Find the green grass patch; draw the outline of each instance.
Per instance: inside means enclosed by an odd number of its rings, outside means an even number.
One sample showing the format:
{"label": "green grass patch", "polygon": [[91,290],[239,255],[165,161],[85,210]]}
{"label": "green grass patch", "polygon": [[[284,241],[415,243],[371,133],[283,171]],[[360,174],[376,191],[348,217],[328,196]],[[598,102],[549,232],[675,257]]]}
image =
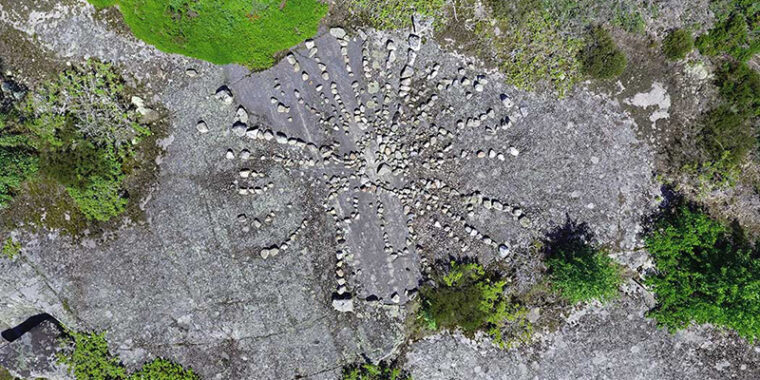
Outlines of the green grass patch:
{"label": "green grass patch", "polygon": [[436,286],[426,286],[421,289],[421,306],[418,318],[429,330],[449,330],[460,329],[464,334],[472,336],[476,331],[486,331],[493,339],[496,344],[502,347],[510,346],[512,342],[504,339],[503,331],[509,329],[518,331],[518,334],[509,334],[517,340],[527,340],[532,332],[530,324],[525,317],[526,311],[524,307],[512,302],[505,292],[506,281],[500,279],[496,273],[487,271],[477,263],[458,264],[452,261],[450,270],[440,278]]}
{"label": "green grass patch", "polygon": [[159,357],[145,364],[136,372],[129,374],[119,359],[109,353],[107,340],[104,333],[81,333],[67,330],[67,337],[62,342],[64,350],[57,355],[60,363],[66,365],[75,379],[80,380],[201,380],[191,369],[185,369],[180,365]]}
{"label": "green grass patch", "polygon": [[710,217],[693,205],[675,204],[655,218],[652,227],[646,238],[646,246],[656,265],[657,273],[647,278],[645,283],[655,292],[658,305],[648,313],[662,326],[672,330],[682,329],[692,323],[702,324],[707,323],[735,330],[739,335],[751,341],[760,336],[760,303],[757,298],[760,293],[760,264],[758,247],[750,244],[744,232],[736,225],[730,228]]}
{"label": "green grass patch", "polygon": [[10,260],[12,260],[20,254],[22,246],[20,242],[15,241],[13,238],[9,237],[5,241],[2,246],[1,252],[4,257]]}
{"label": "green grass patch", "polygon": [[579,225],[569,221],[565,225],[552,232],[544,247],[547,255],[547,264],[551,286],[553,290],[560,293],[562,297],[573,303],[584,302],[593,300],[606,301],[616,297],[619,287],[622,283],[621,268],[608,256],[604,250],[594,247],[591,242],[591,235],[587,228],[584,224]]}
{"label": "green grass patch", "polygon": [[254,69],[268,68],[274,63],[276,54],[291,47],[316,34],[319,23],[327,11],[327,5],[319,0],[192,0],[88,0],[97,7],[118,5],[125,21],[130,27],[135,36],[165,52],[181,54],[219,64],[238,63]]}
{"label": "green grass patch", "polygon": [[579,57],[582,64],[582,69],[585,74],[597,79],[613,79],[621,75],[627,65],[627,59],[624,53],[617,46],[609,32],[600,26],[591,29],[586,39],[586,46],[580,53]]}
{"label": "green grass patch", "polygon": [[341,380],[412,380],[412,377],[401,369],[389,364],[385,362],[381,362],[380,364],[365,363],[348,366],[343,369]]}
{"label": "green grass patch", "polygon": [[690,32],[684,29],[679,28],[672,31],[663,39],[662,46],[663,53],[669,60],[682,60],[687,54],[693,50],[694,46],[694,40]]}

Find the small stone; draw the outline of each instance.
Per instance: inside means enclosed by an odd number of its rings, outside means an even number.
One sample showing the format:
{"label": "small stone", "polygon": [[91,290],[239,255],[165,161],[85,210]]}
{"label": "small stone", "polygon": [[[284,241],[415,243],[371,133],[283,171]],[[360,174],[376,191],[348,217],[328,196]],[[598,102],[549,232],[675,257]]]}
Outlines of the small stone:
{"label": "small stone", "polygon": [[216,93],[215,98],[225,104],[228,105],[232,104],[233,100],[233,96],[231,91],[227,86],[223,86],[218,89]]}
{"label": "small stone", "polygon": [[390,174],[391,174],[392,171],[389,165],[384,163],[383,163],[379,165],[377,171],[378,176],[384,176]]}
{"label": "small stone", "polygon": [[419,51],[421,47],[421,41],[422,43],[420,36],[419,36],[415,34],[410,34],[408,40],[410,47],[413,51]]}
{"label": "small stone", "polygon": [[243,123],[239,122],[237,122],[233,125],[232,130],[233,134],[238,137],[241,137],[245,136],[247,129],[247,125]]}
{"label": "small stone", "polygon": [[203,121],[199,121],[197,125],[196,126],[197,131],[204,134],[209,132],[209,130],[207,124]]}
{"label": "small stone", "polygon": [[502,94],[501,93],[500,98],[503,104],[506,108],[512,108],[514,105],[513,101],[511,99],[508,95],[504,94]]}
{"label": "small stone", "polygon": [[518,149],[514,147],[510,147],[509,149],[509,153],[513,156],[517,157],[519,155],[519,151]]}
{"label": "small stone", "polygon": [[510,251],[510,249],[507,245],[503,244],[499,246],[499,254],[500,258],[504,259],[505,258],[509,255]]}
{"label": "small stone", "polygon": [[351,298],[345,299],[338,298],[334,298],[332,301],[332,305],[335,310],[345,313],[346,312],[354,312],[353,301]]}
{"label": "small stone", "polygon": [[189,68],[187,69],[186,70],[186,75],[189,77],[194,78],[198,76],[199,75],[197,70],[193,68]]}
{"label": "small stone", "polygon": [[231,160],[235,158],[235,157],[234,153],[232,149],[228,149],[225,156],[227,158],[225,159]]}
{"label": "small stone", "polygon": [[343,28],[337,27],[335,27],[330,29],[330,34],[334,37],[338,39],[342,39],[346,37],[346,32]]}
{"label": "small stone", "polygon": [[240,106],[237,110],[236,115],[237,120],[243,123],[247,123],[249,120],[249,116],[247,112],[244,107]]}
{"label": "small stone", "polygon": [[400,297],[398,293],[396,292],[394,292],[391,297],[391,301],[394,303],[398,304],[400,301]]}

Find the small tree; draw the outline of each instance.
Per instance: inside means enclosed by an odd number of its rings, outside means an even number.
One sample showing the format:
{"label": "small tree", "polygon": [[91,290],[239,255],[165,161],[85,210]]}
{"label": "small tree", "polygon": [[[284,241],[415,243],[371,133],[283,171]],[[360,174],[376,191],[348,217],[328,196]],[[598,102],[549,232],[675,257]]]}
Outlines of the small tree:
{"label": "small tree", "polygon": [[671,60],[679,60],[685,58],[686,54],[692,51],[694,47],[694,40],[690,32],[680,28],[672,31],[663,39],[662,48],[663,52],[666,57]]}
{"label": "small tree", "polygon": [[648,313],[662,326],[675,330],[683,328],[692,323],[708,323],[733,329],[741,336],[753,341],[760,336],[760,264],[758,248],[750,246],[744,232],[737,226],[731,229],[714,220],[692,205],[677,204],[666,210],[654,220],[653,226],[646,238],[646,245],[657,267],[657,274],[647,278],[646,283],[656,294],[658,306]]}
{"label": "small tree", "polygon": [[580,53],[580,59],[584,73],[596,79],[612,79],[621,75],[627,65],[627,59],[624,53],[618,48],[609,32],[600,26],[591,29],[586,39],[586,46]]}
{"label": "small tree", "polygon": [[550,274],[551,287],[572,303],[594,300],[604,301],[615,297],[622,282],[620,267],[603,251],[591,245],[591,234],[585,224],[577,224],[569,220],[565,225],[552,232],[546,244],[547,264]]}
{"label": "small tree", "polygon": [[532,330],[525,317],[525,308],[511,302],[504,294],[506,282],[502,280],[494,273],[488,272],[481,266],[475,263],[458,264],[452,261],[451,268],[436,286],[428,286],[421,289],[422,303],[419,319],[423,320],[431,330],[460,328],[465,335],[471,335],[480,330],[487,331],[498,345],[503,347],[507,345],[504,341],[502,335],[502,328],[509,323],[517,324],[520,330],[518,340],[527,340]]}

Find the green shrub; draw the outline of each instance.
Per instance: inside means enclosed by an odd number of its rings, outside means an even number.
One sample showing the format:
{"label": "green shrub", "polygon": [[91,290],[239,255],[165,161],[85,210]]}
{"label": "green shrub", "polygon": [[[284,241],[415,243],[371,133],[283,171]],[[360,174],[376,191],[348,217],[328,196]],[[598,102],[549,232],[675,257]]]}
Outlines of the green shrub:
{"label": "green shrub", "polygon": [[342,380],[412,380],[412,377],[400,369],[389,365],[384,362],[382,362],[378,365],[367,363],[345,367],[342,374]]}
{"label": "green shrub", "polygon": [[239,63],[254,69],[267,68],[275,62],[275,54],[291,47],[316,34],[319,23],[327,10],[327,5],[319,0],[172,0],[98,0],[90,2],[97,6],[118,5],[125,21],[137,37],[165,52],[181,54],[219,64]]}
{"label": "green shrub", "polygon": [[624,71],[627,64],[627,59],[625,55],[617,46],[608,31],[600,27],[593,27],[589,33],[586,40],[586,46],[580,53],[579,57],[582,64],[582,68],[584,73],[596,79],[612,79],[617,77]]}
{"label": "green shrub", "polygon": [[562,297],[573,303],[595,300],[605,301],[617,296],[619,287],[622,283],[621,269],[604,251],[595,247],[590,243],[591,235],[584,223],[579,225],[569,221],[566,225],[551,233],[549,239],[545,244],[545,249],[548,257],[547,261],[552,289],[560,293]]}
{"label": "green shrub", "polygon": [[452,262],[450,271],[442,277],[437,286],[426,286],[421,289],[422,304],[419,317],[431,330],[444,329],[452,330],[459,327],[466,335],[471,335],[480,330],[486,330],[498,345],[503,346],[507,345],[503,339],[502,328],[509,323],[517,324],[524,328],[522,339],[530,333],[530,327],[525,319],[525,308],[513,303],[504,293],[506,282],[499,279],[495,273],[489,273],[481,266],[475,263],[459,264]]}
{"label": "green shrub", "polygon": [[735,59],[741,62],[746,62],[754,55],[760,52],[760,39],[758,35],[760,31],[760,4],[754,7],[753,14],[746,14],[741,11],[734,12],[727,18],[718,22],[706,33],[699,36],[696,41],[696,45],[702,54],[709,56],[716,56],[722,54],[726,54],[730,55]]}
{"label": "green shrub", "polygon": [[32,121],[27,124],[42,158],[41,172],[63,185],[85,217],[92,220],[106,221],[124,212],[127,203],[122,186],[126,174],[124,170],[125,163],[134,155],[134,143],[151,132],[138,123],[138,114],[130,109],[124,81],[109,64],[91,61],[86,64],[63,72],[58,79],[37,89],[27,105],[27,112],[33,116]]}
{"label": "green shrub", "polygon": [[6,258],[12,260],[21,253],[22,246],[20,242],[16,242],[14,239],[9,237],[10,238],[6,239],[2,247],[2,255]]}
{"label": "green shrub", "polygon": [[685,58],[686,54],[692,51],[694,46],[694,41],[690,33],[686,30],[678,28],[672,31],[663,39],[662,48],[664,55],[671,60],[679,60]]}
{"label": "green shrub", "polygon": [[716,80],[722,100],[732,108],[736,112],[744,115],[748,118],[751,118],[760,116],[760,74],[751,68],[745,63],[727,62],[716,72]]}
{"label": "green shrub", "polygon": [[692,323],[707,323],[732,329],[743,337],[753,341],[760,335],[760,303],[757,298],[760,293],[760,262],[757,251],[750,246],[743,231],[736,227],[732,230],[710,218],[696,207],[676,204],[654,220],[652,229],[646,237],[646,246],[656,265],[657,273],[647,278],[646,283],[655,292],[658,305],[649,314],[662,326],[675,330],[683,328]]}
{"label": "green shrub", "polygon": [[119,359],[112,356],[108,351],[108,345],[104,334],[89,333],[80,333],[69,331],[69,335],[71,338],[70,354],[59,354],[59,362],[69,367],[70,371],[77,380],[91,379],[106,380],[126,379],[126,371]]}
{"label": "green shrub", "polygon": [[197,380],[201,379],[190,369],[185,369],[180,365],[159,357],[145,364],[133,374],[129,375],[119,359],[111,355],[108,350],[108,345],[104,333],[81,333],[67,330],[68,340],[63,341],[65,350],[57,355],[59,362],[67,366],[76,380]]}
{"label": "green shrub", "polygon": [[755,150],[757,143],[756,131],[752,125],[753,120],[760,115],[760,74],[750,68],[744,63],[725,63],[716,74],[716,81],[721,97],[721,104],[707,113],[704,118],[700,144],[707,156],[708,161],[721,162],[721,166],[728,170],[736,168],[744,159],[749,151]]}

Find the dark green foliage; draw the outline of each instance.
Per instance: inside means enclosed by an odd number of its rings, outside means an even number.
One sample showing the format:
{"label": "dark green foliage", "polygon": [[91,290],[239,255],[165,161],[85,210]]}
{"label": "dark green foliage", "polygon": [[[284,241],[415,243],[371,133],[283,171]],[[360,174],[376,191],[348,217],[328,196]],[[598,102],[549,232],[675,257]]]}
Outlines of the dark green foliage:
{"label": "dark green foliage", "polygon": [[657,267],[657,274],[647,278],[646,283],[656,294],[658,306],[649,313],[660,325],[673,330],[681,329],[692,323],[709,323],[735,330],[741,336],[753,341],[760,336],[760,260],[757,250],[750,246],[743,231],[738,227],[729,228],[709,217],[696,207],[676,204],[656,218],[652,228],[646,238],[646,245]]}
{"label": "dark green foliage", "polygon": [[760,74],[750,68],[744,63],[725,63],[716,74],[716,81],[722,100],[720,105],[706,114],[704,118],[701,145],[707,155],[706,159],[711,162],[719,162],[727,170],[731,170],[738,166],[748,153],[757,146],[756,132],[752,125],[752,121],[760,115]]}
{"label": "dark green foliage", "polygon": [[145,364],[137,371],[129,375],[119,359],[111,355],[108,350],[108,345],[104,334],[90,333],[80,333],[67,330],[67,334],[71,341],[65,341],[66,352],[59,354],[59,362],[66,365],[77,380],[197,380],[201,379],[190,369],[185,369],[180,365],[164,359],[158,358]]}
{"label": "dark green foliage", "polygon": [[621,270],[604,251],[594,247],[591,243],[591,234],[584,223],[579,225],[569,220],[565,225],[552,232],[545,246],[547,257],[547,264],[550,274],[551,287],[572,303],[594,300],[604,301],[615,297],[622,282]]}
{"label": "dark green foliage", "polygon": [[685,58],[686,54],[692,51],[694,46],[694,41],[691,35],[691,33],[686,30],[678,28],[672,31],[664,38],[662,45],[663,54],[670,60],[679,60]]}
{"label": "dark green foliage", "polygon": [[582,68],[584,73],[596,79],[612,79],[622,74],[627,64],[627,59],[625,55],[617,46],[608,31],[600,27],[593,27],[589,33],[586,40],[586,46],[580,53],[579,57],[582,64]]}
{"label": "dark green foliage", "polygon": [[19,125],[18,114],[14,108],[12,108],[5,112],[0,112],[0,208],[4,207],[12,198],[15,193],[20,189],[21,184],[37,172],[38,168],[38,158],[34,150],[31,146],[29,136],[25,135],[23,128]]}
{"label": "dark green foliage", "polygon": [[267,68],[275,62],[275,54],[291,47],[316,34],[320,21],[327,11],[327,5],[319,0],[171,0],[88,0],[98,8],[117,5],[135,36],[163,51],[182,54],[218,64],[238,63],[257,69]]}
{"label": "dark green foliage", "polygon": [[712,162],[722,161],[728,167],[733,167],[738,165],[742,161],[749,151],[756,146],[756,140],[755,133],[752,129],[744,116],[733,109],[730,105],[725,104],[708,112],[705,117],[701,143],[708,156],[708,160]]}
{"label": "dark green foliage", "polygon": [[452,262],[450,271],[441,278],[437,286],[429,286],[421,288],[422,304],[420,312],[420,317],[431,330],[446,329],[452,330],[459,328],[466,334],[471,335],[480,330],[485,330],[493,337],[495,342],[501,346],[505,345],[502,339],[502,328],[506,322],[517,322],[523,325],[527,330],[531,329],[523,319],[525,312],[524,308],[510,302],[504,293],[506,282],[498,278],[497,274],[487,272],[483,267],[475,263],[459,264]]}
{"label": "dark green foliage", "polygon": [[716,83],[719,87],[719,92],[724,102],[730,105],[735,112],[745,115],[749,118],[760,116],[760,74],[751,68],[745,63],[727,62],[716,72]]}
{"label": "dark green foliage", "polygon": [[755,3],[755,5],[748,5],[745,10],[740,6],[738,10],[733,12],[730,16],[723,20],[717,22],[707,33],[703,34],[697,38],[696,45],[702,54],[709,56],[715,56],[723,54],[731,55],[735,59],[741,62],[745,62],[760,51],[760,3]]}
{"label": "dark green foliage", "polygon": [[136,141],[150,133],[148,129],[138,123],[136,112],[130,109],[123,78],[108,64],[91,61],[83,65],[62,72],[57,79],[41,86],[22,105],[16,105],[0,119],[0,206],[9,201],[24,181],[30,180],[39,171],[45,179],[52,179],[64,187],[86,219],[106,221],[124,212],[127,201],[122,186],[126,174],[124,169],[127,162],[133,157]]}
{"label": "dark green foliage", "polygon": [[400,369],[384,362],[381,362],[378,366],[370,363],[348,366],[343,369],[342,380],[412,380],[411,376]]}

